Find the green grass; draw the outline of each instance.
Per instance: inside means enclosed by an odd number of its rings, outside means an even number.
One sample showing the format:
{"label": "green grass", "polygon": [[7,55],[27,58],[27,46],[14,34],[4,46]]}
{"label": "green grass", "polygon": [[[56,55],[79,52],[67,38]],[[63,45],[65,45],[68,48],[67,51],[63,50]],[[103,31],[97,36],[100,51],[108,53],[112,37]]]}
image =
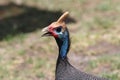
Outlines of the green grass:
{"label": "green grass", "polygon": [[97,6],[95,9],[98,10],[105,12],[112,10],[113,10],[113,6],[115,6],[110,4],[112,4],[112,0],[105,0],[107,1],[103,1],[98,5]]}
{"label": "green grass", "polygon": [[99,28],[108,29],[113,27],[114,23],[111,19],[104,18],[100,18],[96,17],[95,19],[94,17],[94,23],[96,23],[96,26]]}
{"label": "green grass", "polygon": [[[91,60],[89,61],[88,70],[93,71],[91,70],[95,71],[93,70],[99,70],[95,72],[98,73],[105,77],[109,78],[113,80],[118,80],[120,77],[119,71],[120,69],[120,64],[119,57],[120,59],[120,55],[119,52],[116,56],[116,54],[112,55],[105,55],[101,56],[94,60]],[[105,70],[104,71],[104,72],[99,73],[98,71],[101,69]],[[107,70],[108,73],[106,73]]]}

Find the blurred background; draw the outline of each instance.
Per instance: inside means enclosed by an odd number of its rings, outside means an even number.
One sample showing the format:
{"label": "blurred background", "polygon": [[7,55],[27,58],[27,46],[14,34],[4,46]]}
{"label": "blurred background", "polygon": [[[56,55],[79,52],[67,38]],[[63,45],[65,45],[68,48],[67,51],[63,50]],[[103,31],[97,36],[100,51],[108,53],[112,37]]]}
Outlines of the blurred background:
{"label": "blurred background", "polygon": [[79,69],[86,72],[99,76],[101,76],[109,78],[112,80],[120,80],[120,0],[65,0],[0,0],[0,80],[54,80],[55,68],[56,61],[58,53],[56,44],[54,38],[41,38],[41,29],[46,26],[50,24],[52,22],[58,19],[63,12],[68,11],[70,12],[70,15],[66,21],[71,35],[71,48],[68,56],[71,63],[73,65]]}

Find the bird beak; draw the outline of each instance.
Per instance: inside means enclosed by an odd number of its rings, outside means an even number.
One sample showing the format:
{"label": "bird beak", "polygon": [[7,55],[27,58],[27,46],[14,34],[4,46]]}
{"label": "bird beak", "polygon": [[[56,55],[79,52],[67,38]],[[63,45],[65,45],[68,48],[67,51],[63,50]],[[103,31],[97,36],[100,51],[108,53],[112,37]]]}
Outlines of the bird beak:
{"label": "bird beak", "polygon": [[41,37],[47,36],[51,36],[51,34],[48,29],[48,27],[46,27],[42,29],[43,35],[42,33]]}

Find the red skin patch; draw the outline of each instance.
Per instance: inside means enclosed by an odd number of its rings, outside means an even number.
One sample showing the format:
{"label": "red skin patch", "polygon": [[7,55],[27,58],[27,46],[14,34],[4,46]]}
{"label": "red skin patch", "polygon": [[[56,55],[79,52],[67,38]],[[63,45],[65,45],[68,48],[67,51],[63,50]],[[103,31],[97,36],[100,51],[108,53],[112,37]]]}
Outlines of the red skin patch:
{"label": "red skin patch", "polygon": [[52,34],[52,36],[55,36],[53,37],[58,38],[58,35],[54,32],[54,28],[51,26],[49,26],[49,32],[53,33]]}

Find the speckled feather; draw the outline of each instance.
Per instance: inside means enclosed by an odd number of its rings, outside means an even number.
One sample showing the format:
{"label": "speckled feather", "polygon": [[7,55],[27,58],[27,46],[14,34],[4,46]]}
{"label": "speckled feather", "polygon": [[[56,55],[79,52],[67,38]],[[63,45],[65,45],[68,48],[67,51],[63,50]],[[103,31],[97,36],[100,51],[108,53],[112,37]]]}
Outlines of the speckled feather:
{"label": "speckled feather", "polygon": [[90,74],[88,74],[79,70],[78,70],[71,65],[68,61],[67,58],[66,59],[62,60],[64,59],[59,59],[58,62],[58,64],[56,68],[56,79],[54,80],[109,80],[104,78],[94,76]]}

